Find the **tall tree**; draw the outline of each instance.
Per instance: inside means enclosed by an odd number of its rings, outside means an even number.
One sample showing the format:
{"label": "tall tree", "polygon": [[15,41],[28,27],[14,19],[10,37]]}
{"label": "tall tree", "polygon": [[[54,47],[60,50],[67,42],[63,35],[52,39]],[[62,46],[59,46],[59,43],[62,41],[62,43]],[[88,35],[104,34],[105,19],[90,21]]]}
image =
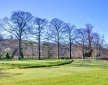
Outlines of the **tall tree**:
{"label": "tall tree", "polygon": [[92,50],[92,42],[93,38],[92,33],[93,26],[90,24],[86,24],[86,28],[85,29],[87,34],[87,38],[86,36],[88,42],[88,46],[89,50]]}
{"label": "tall tree", "polygon": [[[93,49],[94,47],[93,47],[93,42],[96,37],[96,33],[92,31],[93,27],[91,24],[86,24],[86,28],[85,29],[84,28],[77,29],[77,32],[78,32],[78,40],[82,46],[82,55],[84,56],[82,57],[84,59],[84,57],[86,55],[86,56],[90,57],[90,56],[92,57],[92,52],[93,52]],[[87,48],[86,48],[87,47]],[[93,48],[92,47],[93,47]]]}
{"label": "tall tree", "polygon": [[30,26],[30,23],[33,17],[32,14],[31,14],[28,12],[18,11],[14,11],[14,13],[13,11],[10,19],[6,18],[4,18],[3,22],[3,26],[5,30],[11,33],[18,39],[18,44],[19,42],[18,46],[19,50],[18,48],[18,58],[20,61],[21,52],[22,46],[21,48],[21,43],[22,39],[25,35],[27,30]]}
{"label": "tall tree", "polygon": [[69,42],[69,46],[70,56],[70,60],[72,57],[72,45],[74,39],[75,41],[75,35],[76,37],[75,31],[75,27],[76,29],[75,25],[72,25],[68,23],[66,23],[65,26],[66,34],[66,38],[67,38]]}
{"label": "tall tree", "polygon": [[46,37],[42,35],[44,35],[44,30],[47,25],[48,21],[45,19],[40,18],[36,17],[34,17],[33,24],[33,28],[29,31],[32,35],[33,33],[33,35],[36,39],[38,42],[38,58],[40,61],[41,55],[41,50],[40,52],[41,44],[41,39]]}
{"label": "tall tree", "polygon": [[84,59],[84,54],[86,41],[86,33],[84,28],[81,28],[77,29],[77,38],[78,42],[77,40],[78,44],[81,44],[82,46],[82,59]]}
{"label": "tall tree", "polygon": [[55,18],[51,20],[50,25],[50,36],[54,41],[55,39],[55,41],[57,44],[58,58],[59,60],[60,56],[59,53],[60,55],[60,40],[62,37],[63,33],[63,29],[65,25],[64,22],[56,18]]}

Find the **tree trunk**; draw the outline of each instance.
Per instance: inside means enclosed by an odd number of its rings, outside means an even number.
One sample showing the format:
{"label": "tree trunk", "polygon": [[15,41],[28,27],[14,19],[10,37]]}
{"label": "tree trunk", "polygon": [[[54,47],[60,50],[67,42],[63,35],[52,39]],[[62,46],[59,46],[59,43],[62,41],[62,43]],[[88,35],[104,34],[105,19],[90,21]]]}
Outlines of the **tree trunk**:
{"label": "tree trunk", "polygon": [[70,59],[72,59],[72,54],[71,53],[72,49],[71,46],[72,48],[71,40],[70,38]]}
{"label": "tree trunk", "polygon": [[33,45],[31,43],[32,51],[32,60],[33,58]]}
{"label": "tree trunk", "polygon": [[83,44],[82,53],[82,57],[83,55],[82,59],[84,59],[84,42],[83,40]]}
{"label": "tree trunk", "polygon": [[21,39],[19,39],[19,44],[18,55],[18,60],[20,60],[20,56],[21,52],[20,49],[21,51]]}
{"label": "tree trunk", "polygon": [[41,55],[40,50],[40,34],[39,32],[38,41],[38,59],[40,60]]}
{"label": "tree trunk", "polygon": [[18,49],[19,48],[15,48],[12,54],[11,58],[13,59],[14,56]]}
{"label": "tree trunk", "polygon": [[[89,49],[91,52],[92,48],[91,45],[91,41],[90,32],[88,37],[89,39]],[[92,56],[92,52],[90,56],[91,58]]]}
{"label": "tree trunk", "polygon": [[58,51],[58,59],[60,59],[59,54],[59,46],[60,48],[59,39],[57,44],[58,46],[57,45]]}

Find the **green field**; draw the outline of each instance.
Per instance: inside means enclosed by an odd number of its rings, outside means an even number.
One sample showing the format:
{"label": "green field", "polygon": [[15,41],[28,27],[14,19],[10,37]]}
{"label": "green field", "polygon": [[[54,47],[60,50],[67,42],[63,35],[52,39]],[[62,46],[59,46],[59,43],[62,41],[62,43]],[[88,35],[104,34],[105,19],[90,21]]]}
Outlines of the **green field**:
{"label": "green field", "polygon": [[73,62],[70,60],[27,60],[23,61],[0,61],[0,85],[108,85],[108,61],[103,61],[97,60],[99,61],[93,60],[74,60]]}

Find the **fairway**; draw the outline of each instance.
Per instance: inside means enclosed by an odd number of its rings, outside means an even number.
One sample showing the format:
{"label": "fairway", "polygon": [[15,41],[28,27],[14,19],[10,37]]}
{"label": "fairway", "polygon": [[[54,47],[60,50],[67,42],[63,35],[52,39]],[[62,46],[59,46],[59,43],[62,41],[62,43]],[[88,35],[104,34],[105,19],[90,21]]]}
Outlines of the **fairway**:
{"label": "fairway", "polygon": [[[104,61],[88,60],[74,60],[72,63],[71,60],[43,60],[37,61],[39,60],[34,61],[30,60],[32,61],[0,61],[0,85],[108,85],[108,61]],[[20,66],[21,64],[22,66],[22,67]],[[34,66],[37,65],[36,67]],[[19,65],[16,65],[17,64]]]}

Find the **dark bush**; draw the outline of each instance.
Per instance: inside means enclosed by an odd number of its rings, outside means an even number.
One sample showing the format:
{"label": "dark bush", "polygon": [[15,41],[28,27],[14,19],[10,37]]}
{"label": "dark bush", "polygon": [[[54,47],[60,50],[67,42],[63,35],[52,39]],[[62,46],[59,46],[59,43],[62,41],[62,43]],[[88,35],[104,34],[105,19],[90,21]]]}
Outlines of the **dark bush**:
{"label": "dark bush", "polygon": [[6,53],[6,59],[10,59],[10,57],[9,53]]}
{"label": "dark bush", "polygon": [[68,57],[61,57],[61,59],[71,59]]}

